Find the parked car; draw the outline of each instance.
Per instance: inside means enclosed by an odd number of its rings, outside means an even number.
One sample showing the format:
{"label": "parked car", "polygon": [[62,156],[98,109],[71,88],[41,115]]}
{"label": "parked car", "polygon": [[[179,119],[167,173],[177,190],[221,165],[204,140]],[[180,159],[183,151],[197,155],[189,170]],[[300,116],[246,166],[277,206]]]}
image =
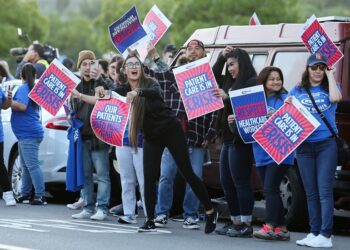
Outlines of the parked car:
{"label": "parked car", "polygon": [[[69,142],[67,138],[67,130],[69,126],[64,108],[61,108],[58,113],[54,116],[41,107],[40,111],[40,115],[44,130],[44,138],[39,149],[39,163],[43,172],[46,189],[51,195],[69,199],[72,196],[80,195],[65,191],[66,169]],[[12,131],[10,120],[11,118],[11,109],[2,110],[2,118],[4,133],[4,161],[6,166],[7,166],[12,185],[13,191],[16,196],[20,194],[22,173],[20,163],[20,158],[18,152],[18,143],[16,138]],[[112,205],[121,203],[120,192],[121,192],[119,175],[115,169],[114,164],[116,166],[114,150],[111,150],[110,157],[110,161],[111,169],[110,173],[113,189],[111,193],[111,200],[115,200]],[[22,80],[14,80],[3,83],[3,91],[7,90],[9,85],[13,92],[13,95],[22,83]]]}
{"label": "parked car", "polygon": [[[240,26],[233,26],[225,25],[212,28],[198,29],[188,39],[185,44],[192,39],[198,39],[204,42],[211,66],[215,63],[220,52],[227,46],[240,47],[248,52],[258,74],[266,66],[275,66],[282,69],[285,82],[284,86],[288,90],[300,81],[309,54],[298,33],[304,24],[289,24],[283,23],[274,25]],[[330,38],[346,56],[336,64],[335,78],[341,85],[343,100],[338,106],[337,115],[337,124],[341,136],[350,144],[350,116],[349,112],[350,88],[350,17],[325,17],[318,19]],[[295,166],[288,171],[281,185],[281,192],[284,205],[287,223],[290,228],[304,226],[307,220],[306,200],[298,169],[296,161]],[[335,175],[334,196],[336,208],[349,209],[350,191],[350,164],[338,167]],[[219,177],[219,151],[222,143],[218,140],[215,145],[211,145],[211,153],[212,165],[204,168],[203,179],[211,193],[216,196],[223,195]],[[256,200],[263,200],[262,187],[256,172],[254,172],[252,178],[254,185]],[[178,53],[185,50],[184,46]]]}

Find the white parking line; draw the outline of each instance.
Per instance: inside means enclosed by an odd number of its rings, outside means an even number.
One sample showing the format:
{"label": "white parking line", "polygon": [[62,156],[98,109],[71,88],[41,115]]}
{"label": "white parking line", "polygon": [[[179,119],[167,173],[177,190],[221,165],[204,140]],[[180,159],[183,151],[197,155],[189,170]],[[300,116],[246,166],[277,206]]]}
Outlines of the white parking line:
{"label": "white parking line", "polygon": [[[92,221],[78,220],[64,220],[42,219],[38,220],[28,219],[0,219],[0,227],[10,228],[15,229],[22,230],[26,230],[40,232],[50,232],[50,231],[36,228],[39,227],[68,230],[85,232],[96,233],[117,233],[122,234],[129,233],[137,233],[137,229],[138,227],[130,225],[124,225],[113,223]],[[153,232],[153,234],[168,234],[173,232],[164,230],[157,230],[157,232]]]}
{"label": "white parking line", "polygon": [[35,250],[30,248],[25,248],[16,246],[1,244],[0,245],[0,249],[3,250]]}

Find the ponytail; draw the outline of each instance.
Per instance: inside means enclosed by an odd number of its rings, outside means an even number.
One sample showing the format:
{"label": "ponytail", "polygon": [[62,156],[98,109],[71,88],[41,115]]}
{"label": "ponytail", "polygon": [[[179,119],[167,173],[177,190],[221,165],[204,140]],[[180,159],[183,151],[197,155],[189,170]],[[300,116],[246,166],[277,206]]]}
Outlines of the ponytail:
{"label": "ponytail", "polygon": [[[21,78],[28,84],[29,88],[30,92],[31,91],[35,84],[36,69],[35,68],[32,63],[28,63],[24,65],[21,72]],[[32,106],[35,107],[37,106],[37,104],[31,100]]]}

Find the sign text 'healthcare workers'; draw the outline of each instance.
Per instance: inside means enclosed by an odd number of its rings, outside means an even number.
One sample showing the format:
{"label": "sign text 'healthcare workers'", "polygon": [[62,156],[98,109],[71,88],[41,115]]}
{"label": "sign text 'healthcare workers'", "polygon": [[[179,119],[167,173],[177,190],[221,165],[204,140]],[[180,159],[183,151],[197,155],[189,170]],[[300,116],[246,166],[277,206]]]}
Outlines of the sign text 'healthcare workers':
{"label": "sign text 'healthcare workers'", "polygon": [[236,124],[240,135],[242,139],[245,143],[251,143],[255,141],[252,137],[252,134],[263,124],[267,121],[267,108],[265,95],[263,85],[256,86],[247,88],[231,91],[229,93],[230,98],[233,109],[235,116]]}

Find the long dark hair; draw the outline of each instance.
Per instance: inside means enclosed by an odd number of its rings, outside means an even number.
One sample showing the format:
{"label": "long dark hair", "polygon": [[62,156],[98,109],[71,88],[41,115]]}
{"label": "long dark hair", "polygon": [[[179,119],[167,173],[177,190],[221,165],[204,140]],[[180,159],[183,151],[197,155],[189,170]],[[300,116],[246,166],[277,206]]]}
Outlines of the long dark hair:
{"label": "long dark hair", "polygon": [[229,75],[228,71],[228,67],[227,66],[226,73],[226,79],[228,79],[224,82],[223,89],[227,92],[230,90],[235,90],[240,89],[245,87],[246,83],[250,78],[255,77],[257,75],[255,70],[252,64],[252,62],[248,54],[245,50],[239,48],[235,48],[228,53],[225,58],[226,58],[226,63],[229,58],[233,58],[237,60],[239,67],[239,71],[236,78],[234,79]]}
{"label": "long dark hair", "polygon": [[[225,58],[227,63],[227,61],[230,57],[236,59],[239,66],[239,70],[237,75],[234,80],[228,71],[228,67],[227,65],[225,76],[223,82],[222,88],[227,94],[231,90],[236,90],[248,87],[247,84],[248,80],[252,78],[256,78],[256,72],[253,66],[250,58],[247,52],[243,49],[235,48],[227,54]],[[228,128],[221,127],[223,126],[221,125],[227,123],[227,117],[232,111],[231,105],[225,105],[225,108],[218,111],[217,119],[216,124],[216,128],[219,135],[222,135],[222,131]]]}
{"label": "long dark hair", "polygon": [[6,77],[7,78],[9,76],[4,66],[0,64],[0,76],[2,77]]}
{"label": "long dark hair", "polygon": [[[303,73],[302,74],[301,82],[300,83],[297,87],[300,88],[302,87],[310,89],[311,85],[309,73],[309,66],[306,66],[306,67]],[[329,83],[327,75],[324,72],[324,75],[320,85],[324,90],[329,91]]]}
{"label": "long dark hair", "polygon": [[[32,63],[26,63],[23,67],[21,71],[21,78],[28,84],[29,90],[30,91],[31,91],[35,84],[36,69],[35,68]],[[30,99],[30,101],[33,107],[36,107],[37,105],[35,102]]]}
{"label": "long dark hair", "polygon": [[266,84],[268,80],[269,75],[273,72],[277,72],[279,75],[281,79],[282,83],[282,88],[277,92],[275,92],[275,96],[280,99],[282,99],[281,94],[283,93],[287,93],[283,86],[284,82],[284,79],[283,74],[280,68],[271,66],[269,66],[262,69],[257,78],[257,83],[258,85],[262,84],[264,88],[265,92],[265,94],[267,93]]}
{"label": "long dark hair", "polygon": [[[138,135],[140,131],[143,126],[145,110],[145,99],[144,97],[136,96],[133,101],[131,108],[131,118],[129,122],[129,141],[131,146],[136,150],[137,150],[138,144]],[[125,65],[128,60],[133,57],[137,59],[141,65],[141,74],[140,79],[139,79],[137,84],[137,88],[143,88],[147,87],[151,79],[145,75],[143,65],[140,59],[136,56],[132,55],[128,55],[124,62],[122,66],[122,69],[125,73]],[[126,80],[128,81],[126,74]]]}

